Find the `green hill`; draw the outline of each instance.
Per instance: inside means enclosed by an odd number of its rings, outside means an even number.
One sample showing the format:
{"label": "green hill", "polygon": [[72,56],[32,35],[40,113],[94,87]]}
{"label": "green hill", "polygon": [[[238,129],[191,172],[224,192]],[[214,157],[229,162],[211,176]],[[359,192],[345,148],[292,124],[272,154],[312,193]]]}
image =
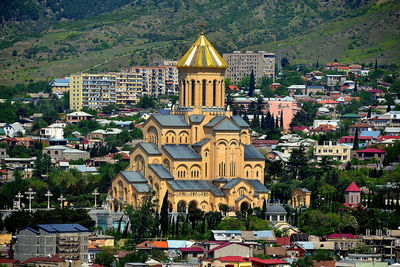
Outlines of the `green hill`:
{"label": "green hill", "polygon": [[8,84],[32,80],[40,80],[63,76],[75,72],[86,71],[90,72],[113,71],[129,64],[149,64],[158,58],[179,58],[193,41],[199,31],[199,25],[205,22],[207,36],[221,53],[236,50],[261,50],[276,51],[279,45],[283,54],[292,62],[302,63],[327,62],[337,59],[344,62],[362,62],[369,63],[378,58],[380,62],[388,64],[398,63],[400,58],[400,1],[337,0],[333,1],[323,0],[221,0],[217,1],[207,0],[69,0],[2,0],[0,4],[1,35],[0,48],[0,84]]}

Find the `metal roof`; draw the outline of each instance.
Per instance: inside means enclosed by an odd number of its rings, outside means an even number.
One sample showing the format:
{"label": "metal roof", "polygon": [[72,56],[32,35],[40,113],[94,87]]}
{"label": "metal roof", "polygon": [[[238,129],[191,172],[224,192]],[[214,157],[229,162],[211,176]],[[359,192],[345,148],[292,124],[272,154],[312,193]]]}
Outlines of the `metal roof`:
{"label": "metal roof", "polygon": [[210,139],[211,138],[203,138],[203,139],[196,143],[191,146],[197,147],[200,147],[207,143]]}
{"label": "metal roof", "polygon": [[161,164],[149,164],[150,169],[154,171],[154,172],[159,178],[164,179],[174,179],[174,178],[166,168]]}
{"label": "metal roof", "polygon": [[154,143],[149,143],[141,142],[137,144],[139,145],[144,149],[147,154],[152,155],[161,155],[161,153],[157,147]]}
{"label": "metal roof", "polygon": [[256,179],[246,179],[238,178],[234,178],[229,180],[228,181],[223,187],[222,185],[222,189],[230,189],[242,181],[247,183],[254,189],[256,193],[266,193],[270,191],[258,180]]}
{"label": "metal roof", "polygon": [[217,116],[215,117],[206,124],[203,126],[208,127],[213,127],[215,126],[224,119],[227,117],[225,116]]}
{"label": "metal roof", "polygon": [[193,148],[188,145],[178,144],[167,144],[162,146],[170,156],[174,159],[182,159],[187,160],[191,159],[197,160],[201,159],[201,157]]}
{"label": "metal roof", "polygon": [[166,182],[175,190],[180,191],[209,191],[218,196],[224,196],[224,193],[218,189],[215,185],[210,182],[203,180],[171,180]]}
{"label": "metal roof", "polygon": [[246,160],[250,159],[261,160],[265,160],[265,157],[252,145],[245,145],[244,154],[245,161]]}
{"label": "metal roof", "polygon": [[253,234],[258,238],[274,237],[274,235],[273,231],[269,230],[263,230],[259,231],[253,231]]}
{"label": "metal roof", "polygon": [[137,191],[140,193],[146,193],[152,191],[152,188],[146,183],[133,183],[132,185],[136,190]]}
{"label": "metal roof", "polygon": [[241,116],[237,115],[234,115],[231,117],[234,122],[240,127],[242,128],[243,127],[249,127],[249,124],[244,120],[243,119]]}
{"label": "metal roof", "polygon": [[239,178],[235,178],[228,180],[228,181],[223,187],[222,185],[222,189],[229,189],[236,185],[237,184],[243,180]]}
{"label": "metal roof", "polygon": [[182,127],[187,127],[189,126],[184,119],[184,116],[180,115],[167,115],[155,114],[151,116],[162,126]]}
{"label": "metal roof", "polygon": [[286,210],[285,209],[282,205],[269,205],[267,208],[266,213],[281,214],[287,214]]}
{"label": "metal roof", "polygon": [[190,115],[189,118],[192,123],[201,123],[203,120],[205,116],[203,115]]}
{"label": "metal roof", "polygon": [[221,122],[213,128],[214,130],[225,131],[240,131],[240,128],[229,119],[227,118]]}
{"label": "metal roof", "polygon": [[47,232],[52,233],[74,232],[88,232],[89,230],[81,225],[79,224],[39,224],[37,225],[29,228],[38,229],[40,229]]}
{"label": "metal roof", "polygon": [[128,182],[133,183],[146,183],[147,181],[147,179],[145,178],[141,172],[135,171],[120,171],[121,174]]}

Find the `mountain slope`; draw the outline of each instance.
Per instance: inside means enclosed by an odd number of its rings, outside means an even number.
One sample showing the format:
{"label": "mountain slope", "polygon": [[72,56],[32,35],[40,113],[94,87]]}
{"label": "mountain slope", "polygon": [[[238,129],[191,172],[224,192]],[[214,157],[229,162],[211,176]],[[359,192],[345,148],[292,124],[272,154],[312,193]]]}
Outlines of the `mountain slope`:
{"label": "mountain slope", "polygon": [[193,41],[199,30],[199,23],[205,23],[207,36],[221,53],[236,50],[250,49],[275,51],[280,44],[283,54],[293,62],[309,63],[314,61],[327,62],[336,58],[343,61],[372,62],[377,56],[381,62],[398,63],[400,58],[399,48],[400,24],[399,26],[400,6],[399,1],[321,0],[267,0],[229,0],[137,0],[133,1],[121,0],[93,0],[87,1],[93,8],[79,6],[79,0],[75,0],[68,4],[66,0],[19,0],[14,3],[23,7],[23,3],[38,11],[30,17],[18,16],[18,9],[6,16],[0,12],[2,23],[0,50],[0,83],[13,83],[33,79],[37,80],[63,76],[73,72],[117,70],[122,66],[130,64],[149,64],[156,58],[179,58]]}

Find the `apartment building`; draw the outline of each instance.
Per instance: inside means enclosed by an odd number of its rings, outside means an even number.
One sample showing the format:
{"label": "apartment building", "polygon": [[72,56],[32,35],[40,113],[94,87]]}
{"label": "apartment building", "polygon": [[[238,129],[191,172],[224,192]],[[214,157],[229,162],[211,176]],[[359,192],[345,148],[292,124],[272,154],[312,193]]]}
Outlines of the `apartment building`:
{"label": "apartment building", "polygon": [[274,79],[275,75],[275,54],[273,53],[262,51],[255,52],[251,51],[247,51],[243,52],[239,51],[235,51],[232,53],[224,53],[223,57],[228,64],[228,67],[225,73],[225,77],[230,79],[235,86],[243,77],[250,75],[253,69],[256,81],[256,82],[264,76]]}
{"label": "apartment building", "polygon": [[337,142],[331,141],[325,141],[323,145],[318,145],[314,146],[314,160],[317,161],[321,161],[323,157],[327,157],[333,160],[335,160],[343,163],[344,162],[348,162],[350,159],[350,152],[351,146],[350,146],[343,144],[338,144]]}
{"label": "apartment building", "polygon": [[65,77],[65,78],[54,79],[50,84],[52,89],[52,93],[56,94],[60,93],[64,93],[69,91],[70,78],[69,77]]}
{"label": "apartment building", "polygon": [[143,80],[142,73],[134,73],[121,72],[115,73],[116,79],[116,104],[121,105],[133,104],[137,103],[142,96]]}
{"label": "apartment building", "polygon": [[23,229],[18,233],[16,241],[14,258],[21,261],[34,257],[45,257],[49,255],[55,255],[68,260],[79,260],[84,263],[88,263],[88,242],[89,230],[86,228],[78,224],[40,224]]}
{"label": "apartment building", "polygon": [[71,75],[70,80],[70,108],[73,110],[80,110],[83,108],[88,108],[96,110],[100,110],[103,107],[107,106],[111,104],[116,104],[116,74],[79,74]]}
{"label": "apartment building", "polygon": [[151,96],[155,98],[162,94],[166,94],[166,68],[159,66],[152,67],[138,66],[131,66],[133,67],[128,67],[123,70],[123,72],[141,75],[142,77],[142,82],[141,95],[138,95],[139,98],[143,96],[143,95],[147,95]]}

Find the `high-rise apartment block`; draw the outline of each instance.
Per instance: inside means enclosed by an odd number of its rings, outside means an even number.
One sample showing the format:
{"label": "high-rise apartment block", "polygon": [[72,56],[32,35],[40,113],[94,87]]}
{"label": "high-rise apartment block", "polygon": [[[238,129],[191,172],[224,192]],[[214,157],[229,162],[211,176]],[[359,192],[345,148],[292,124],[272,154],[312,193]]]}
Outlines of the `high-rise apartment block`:
{"label": "high-rise apartment block", "polygon": [[46,257],[49,255],[57,255],[68,260],[79,260],[84,263],[88,263],[88,242],[89,230],[79,224],[42,224],[25,228],[18,233],[16,240],[14,258],[20,261],[23,261],[29,258],[36,257]]}
{"label": "high-rise apartment block", "polygon": [[116,74],[77,74],[70,76],[70,109],[75,110],[80,110],[83,108],[88,108],[92,109],[99,110],[103,107],[107,106],[111,104],[116,104]]}
{"label": "high-rise apartment block", "polygon": [[116,77],[116,103],[119,105],[133,104],[137,103],[142,96],[142,90],[143,84],[142,73],[131,73],[121,72],[119,73],[115,73]]}
{"label": "high-rise apartment block", "polygon": [[225,59],[228,64],[228,67],[225,74],[225,77],[230,79],[233,84],[237,84],[242,78],[246,76],[250,76],[252,69],[254,72],[256,82],[264,76],[270,78],[274,79],[275,75],[275,54],[273,53],[262,51],[255,52],[251,51],[242,52],[238,51],[234,51],[233,53],[227,53],[223,54],[223,58]]}

